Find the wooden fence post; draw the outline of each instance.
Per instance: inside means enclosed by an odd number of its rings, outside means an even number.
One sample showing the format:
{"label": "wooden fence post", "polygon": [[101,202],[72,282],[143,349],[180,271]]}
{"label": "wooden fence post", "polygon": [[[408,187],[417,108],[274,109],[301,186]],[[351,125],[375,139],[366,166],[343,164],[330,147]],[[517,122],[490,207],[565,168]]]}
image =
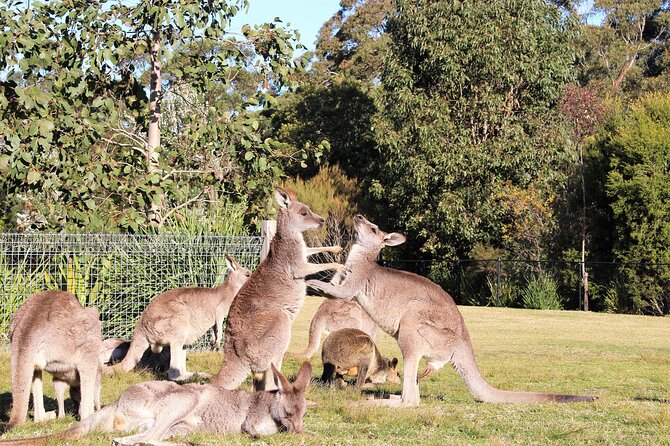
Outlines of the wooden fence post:
{"label": "wooden fence post", "polygon": [[269,252],[271,242],[276,232],[276,227],[277,223],[276,220],[262,220],[261,235],[263,238],[263,244],[261,249],[260,258],[261,262],[266,258]]}

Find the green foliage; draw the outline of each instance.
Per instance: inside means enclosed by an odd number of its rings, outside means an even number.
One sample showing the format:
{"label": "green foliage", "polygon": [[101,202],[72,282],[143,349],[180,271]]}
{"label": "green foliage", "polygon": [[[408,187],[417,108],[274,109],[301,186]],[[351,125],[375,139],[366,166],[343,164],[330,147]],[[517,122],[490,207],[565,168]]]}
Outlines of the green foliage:
{"label": "green foliage", "polygon": [[[276,138],[298,148],[315,147],[326,144],[328,149],[322,158],[327,164],[339,166],[348,176],[360,178],[364,182],[367,177],[371,166],[370,161],[376,154],[372,118],[377,110],[374,103],[364,84],[346,77],[342,79],[336,79],[328,86],[319,85],[311,78],[297,91],[281,99],[271,117],[273,131]],[[310,159],[307,177],[318,173],[318,159]]]}
{"label": "green foliage", "polygon": [[197,209],[184,208],[177,211],[164,220],[162,225],[156,229],[154,228],[146,228],[147,233],[197,235],[241,236],[247,234],[247,226],[245,223],[245,219],[247,208],[247,202],[231,203],[214,207],[213,206]]}
{"label": "green foliage", "polygon": [[[377,155],[373,118],[377,110],[374,100],[374,92],[378,87],[385,52],[388,45],[388,35],[384,32],[386,16],[393,10],[393,0],[367,0],[355,1],[345,0],[340,3],[340,8],[321,28],[314,52],[310,53],[310,70],[296,74],[296,81],[300,86],[295,93],[280,98],[277,110],[272,115],[272,125],[275,137],[298,148],[313,147],[325,140],[330,144],[324,158],[325,163],[340,166],[348,176],[366,184],[374,164],[370,163]],[[318,166],[314,159],[308,159],[310,169],[301,176],[308,177],[317,173]]]}
{"label": "green foliage", "polygon": [[485,302],[485,305],[499,307],[512,307],[516,306],[519,295],[518,289],[515,285],[514,281],[507,277],[501,277],[499,282],[495,276],[488,275],[486,279],[489,293]]}
{"label": "green foliage", "polygon": [[[607,178],[606,190],[611,202],[612,210],[616,224],[616,237],[614,250],[617,260],[629,262],[670,263],[670,170],[667,163],[670,158],[670,93],[647,95],[633,104],[630,111],[614,129],[612,134],[603,144],[610,158],[610,168]],[[666,314],[670,309],[670,297],[668,293],[670,276],[662,276],[658,285],[650,286],[650,278],[646,277],[645,265],[631,265],[624,268],[623,274],[627,279],[628,290],[633,300],[645,302],[644,311],[655,314]]]}
{"label": "green foliage", "polygon": [[[242,41],[226,35],[226,25],[247,0],[216,1],[182,0],[125,2],[60,0],[31,4],[30,8],[16,7],[13,2],[0,4],[0,82],[0,200],[8,215],[5,222],[12,229],[135,231],[147,223],[149,210],[160,219],[177,209],[216,202],[222,193],[243,199],[249,196],[251,207],[263,211],[262,201],[287,166],[302,162],[303,152],[266,137],[257,109],[270,106],[299,62],[292,60],[296,34],[274,23],[244,28]],[[150,110],[146,87],[152,70],[151,58],[163,63],[162,91],[156,93],[158,107],[165,98],[168,127],[161,147],[149,148],[146,134],[156,117]]]}
{"label": "green foliage", "polygon": [[521,290],[521,299],[523,308],[532,309],[559,310],[563,308],[561,299],[558,292],[556,283],[551,276],[544,274],[540,274],[528,280],[525,288]]}
{"label": "green foliage", "polygon": [[[557,9],[542,2],[526,0],[515,3],[478,1],[469,2],[397,2],[399,12],[389,20],[387,29],[391,42],[382,77],[383,89],[378,107],[381,111],[376,126],[382,156],[376,162],[370,192],[379,202],[378,215],[390,225],[407,233],[411,242],[406,248],[428,255],[449,258],[465,256],[476,242],[501,246],[503,227],[515,214],[512,207],[495,202],[494,194],[506,184],[522,193],[534,189],[540,203],[552,199],[552,191],[562,183],[565,169],[574,154],[566,150],[567,129],[558,115],[557,103],[564,85],[572,76],[571,26]],[[541,228],[551,228],[551,216],[544,215]],[[527,242],[522,238],[514,238],[519,245]]]}
{"label": "green foliage", "polygon": [[9,264],[7,257],[4,255],[0,255],[0,288],[5,296],[0,307],[0,334],[4,339],[1,340],[8,342],[8,331],[12,316],[19,307],[27,295],[41,290],[38,279],[42,271],[38,270],[32,270],[27,267],[27,260],[25,260],[15,267]]}

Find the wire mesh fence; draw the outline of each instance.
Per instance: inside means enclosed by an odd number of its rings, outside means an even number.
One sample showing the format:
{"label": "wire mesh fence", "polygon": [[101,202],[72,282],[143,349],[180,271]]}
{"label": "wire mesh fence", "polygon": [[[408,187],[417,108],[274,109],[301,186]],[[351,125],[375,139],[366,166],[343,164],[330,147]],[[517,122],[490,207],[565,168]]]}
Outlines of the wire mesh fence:
{"label": "wire mesh fence", "polygon": [[380,262],[387,266],[414,272],[432,279],[449,292],[458,304],[472,305],[581,310],[586,303],[590,311],[663,315],[670,313],[670,264],[610,262],[585,262],[586,280],[582,274],[582,262],[553,261],[537,261],[494,259],[490,260],[386,260]]}
{"label": "wire mesh fence", "polygon": [[[169,289],[185,286],[211,287],[222,283],[227,274],[225,258],[226,253],[251,270],[258,264],[263,238],[250,236],[130,235],[88,234],[5,234],[0,234],[0,343],[8,343],[8,330],[12,315],[30,294],[44,290],[62,290],[72,292],[84,306],[96,306],[100,312],[104,338],[117,338],[130,339],[138,317],[153,297]],[[193,345],[191,349],[201,349],[208,346],[207,334]]]}

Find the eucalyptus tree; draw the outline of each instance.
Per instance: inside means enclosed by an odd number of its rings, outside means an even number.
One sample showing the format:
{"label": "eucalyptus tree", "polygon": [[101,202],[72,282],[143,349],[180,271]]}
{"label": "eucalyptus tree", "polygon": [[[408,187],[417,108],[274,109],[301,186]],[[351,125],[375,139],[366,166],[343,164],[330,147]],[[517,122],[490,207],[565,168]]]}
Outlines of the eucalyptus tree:
{"label": "eucalyptus tree", "polygon": [[611,91],[615,92],[621,89],[622,85],[635,69],[644,73],[646,60],[654,57],[655,51],[667,41],[670,22],[670,3],[666,0],[641,0],[631,1],[609,0],[594,0],[594,11],[603,16],[603,24],[590,30],[601,63],[610,83]]}
{"label": "eucalyptus tree", "polygon": [[494,2],[481,0],[459,1],[397,0],[397,12],[391,16],[386,27],[390,43],[381,78],[382,88],[376,127],[380,153],[370,190],[377,200],[379,214],[387,226],[408,233],[415,254],[443,258],[465,257],[476,243],[505,248],[518,255],[542,258],[547,235],[555,228],[551,205],[557,188],[565,179],[565,168],[575,160],[575,153],[567,143],[568,133],[558,106],[564,85],[573,79],[572,25],[570,17],[553,5],[533,0]]}
{"label": "eucalyptus tree", "polygon": [[[227,197],[262,197],[287,166],[301,161],[300,154],[267,137],[257,117],[259,108],[269,107],[296,65],[292,58],[296,34],[275,23],[243,28],[241,36],[228,33],[229,20],[248,2],[244,0],[140,0],[136,2],[93,0],[55,0],[26,6],[14,1],[0,3],[0,164],[3,206],[10,228],[137,230],[140,225],[158,224],[173,211]],[[170,139],[161,141],[161,104],[172,96]],[[192,113],[178,113],[187,106]],[[238,80],[247,79],[243,89]]]}

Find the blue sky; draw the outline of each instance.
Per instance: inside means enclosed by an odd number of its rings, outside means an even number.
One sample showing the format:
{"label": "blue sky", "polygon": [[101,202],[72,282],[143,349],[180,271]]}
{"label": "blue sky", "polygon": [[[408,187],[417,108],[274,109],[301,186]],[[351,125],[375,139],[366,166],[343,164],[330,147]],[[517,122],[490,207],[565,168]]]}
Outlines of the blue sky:
{"label": "blue sky", "polygon": [[319,29],[339,8],[339,0],[249,0],[249,8],[247,13],[241,12],[236,15],[232,23],[231,31],[238,32],[244,24],[254,25],[273,21],[275,17],[279,17],[285,24],[290,23],[290,29],[297,29],[301,36],[301,43],[310,50],[314,50],[314,45]]}

